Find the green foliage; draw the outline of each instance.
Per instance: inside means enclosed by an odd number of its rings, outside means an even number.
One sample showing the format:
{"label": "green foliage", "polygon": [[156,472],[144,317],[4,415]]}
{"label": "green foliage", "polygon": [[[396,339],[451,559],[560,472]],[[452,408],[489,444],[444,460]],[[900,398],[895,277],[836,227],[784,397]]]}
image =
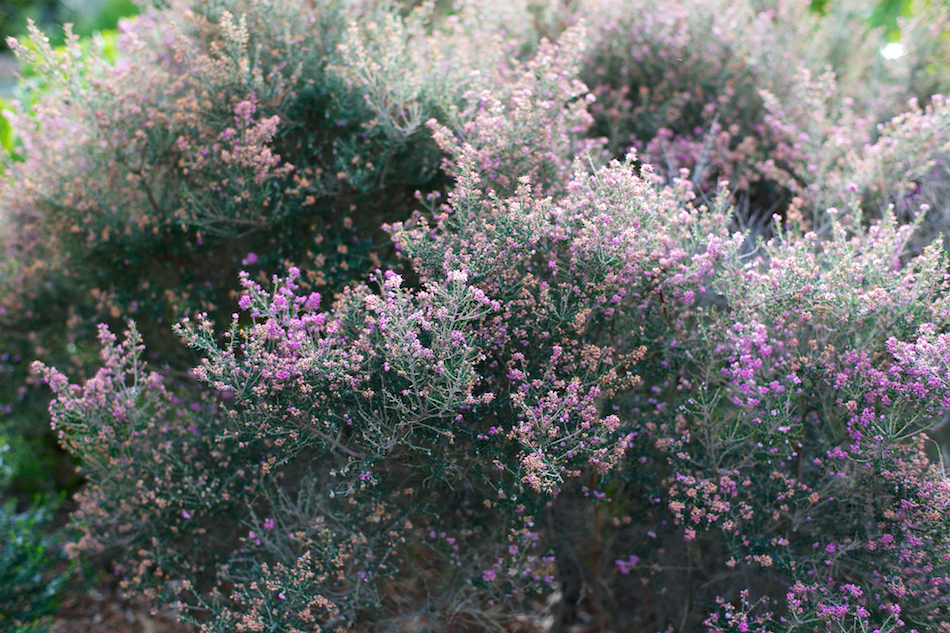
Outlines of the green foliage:
{"label": "green foliage", "polygon": [[814,12],[818,14],[823,16],[826,14],[830,0],[811,0],[809,5],[809,9]]}
{"label": "green foliage", "polygon": [[[887,41],[896,42],[901,38],[901,30],[897,20],[912,15],[914,0],[879,0],[867,14],[867,22],[872,29],[883,28]],[[833,0],[811,0],[809,6],[810,10],[818,15],[825,16]]]}
{"label": "green foliage", "polygon": [[869,23],[872,28],[878,28],[883,27],[887,38],[889,42],[895,42],[900,39],[901,33],[897,19],[910,16],[913,4],[913,0],[880,0],[872,10],[868,19]]}
{"label": "green foliage", "polygon": [[[58,596],[69,576],[71,567],[65,561],[65,556],[59,542],[61,535],[50,533],[50,526],[60,501],[38,496],[26,510],[17,512],[18,501],[10,498],[0,506],[0,630],[31,633],[45,630],[44,617],[56,611]],[[22,472],[23,467],[35,459],[28,448],[21,442],[0,437],[0,491],[7,493],[10,485]]]}
{"label": "green foliage", "polygon": [[28,32],[28,22],[32,21],[48,32],[52,45],[57,46],[65,42],[64,31],[60,25],[68,23],[73,25],[73,32],[86,39],[97,33],[115,29],[120,19],[137,15],[141,9],[131,0],[97,0],[91,4],[92,11],[87,7],[75,8],[71,5],[60,0],[8,0],[0,5],[0,51],[7,51],[6,38],[10,36],[21,36]]}
{"label": "green foliage", "polygon": [[83,37],[89,37],[98,32],[114,31],[119,20],[137,15],[140,11],[139,6],[131,0],[102,0],[95,5],[95,10],[92,14],[67,15],[61,18],[61,22],[70,22],[74,24],[74,32]]}
{"label": "green foliage", "polygon": [[45,534],[57,504],[45,503],[23,512],[16,512],[16,501],[8,501],[0,509],[0,627],[6,628],[12,625],[16,631],[43,631],[41,619],[57,609],[57,597],[68,577],[68,572],[64,572],[63,556],[57,543]]}
{"label": "green foliage", "polygon": [[[9,120],[4,116],[4,112],[11,112],[11,106],[10,101],[0,98],[0,161],[4,158],[15,160],[22,160],[19,150],[20,143],[15,131]],[[2,174],[2,161],[0,163],[0,174]]]}

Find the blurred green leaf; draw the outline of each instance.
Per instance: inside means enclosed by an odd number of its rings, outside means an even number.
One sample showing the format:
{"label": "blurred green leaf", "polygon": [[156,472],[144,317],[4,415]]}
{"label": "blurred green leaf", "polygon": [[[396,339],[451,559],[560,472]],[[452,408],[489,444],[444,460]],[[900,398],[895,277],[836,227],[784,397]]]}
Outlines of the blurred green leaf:
{"label": "blurred green leaf", "polygon": [[[0,149],[1,147],[0,156],[4,154],[8,155],[12,160],[17,161],[22,160],[22,156],[18,150],[21,144],[9,119],[4,115],[4,111],[11,112],[13,107],[9,101],[0,98]],[[0,159],[0,173],[2,173],[2,159]]]}
{"label": "blurred green leaf", "polygon": [[[867,22],[871,29],[883,27],[888,42],[897,42],[901,34],[897,19],[912,15],[912,0],[879,0],[867,14]],[[809,8],[811,12],[824,16],[828,13],[832,0],[810,0]]]}
{"label": "blurred green leaf", "polygon": [[809,7],[809,10],[822,16],[826,15],[830,0],[811,0]]}
{"label": "blurred green leaf", "polygon": [[900,36],[900,29],[898,25],[898,18],[910,16],[912,4],[911,0],[880,0],[871,12],[868,18],[868,22],[871,28],[875,28],[884,27],[888,42],[895,42],[899,40]]}

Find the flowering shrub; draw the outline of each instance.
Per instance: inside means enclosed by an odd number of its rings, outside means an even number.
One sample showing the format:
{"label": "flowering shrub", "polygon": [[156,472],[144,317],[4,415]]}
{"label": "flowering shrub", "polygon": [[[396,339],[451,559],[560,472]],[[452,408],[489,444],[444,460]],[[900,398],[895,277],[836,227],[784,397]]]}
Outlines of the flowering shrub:
{"label": "flowering shrub", "polygon": [[[72,35],[63,49],[54,49],[35,28],[28,40],[10,43],[32,73],[29,94],[3,111],[19,138],[15,157],[4,152],[5,176],[0,182],[0,239],[3,243],[0,313],[9,358],[49,357],[49,351],[91,373],[96,322],[106,320],[115,326],[134,316],[148,341],[169,341],[168,322],[197,311],[231,313],[236,299],[234,281],[242,260],[256,273],[302,261],[317,261],[300,283],[333,292],[393,258],[392,248],[379,225],[409,216],[416,190],[435,194],[446,185],[439,150],[423,123],[433,119],[460,133],[479,116],[490,94],[495,112],[528,112],[517,101],[538,90],[552,91],[547,111],[513,129],[524,140],[550,128],[553,134],[539,176],[557,183],[588,121],[583,98],[587,90],[573,78],[575,51],[564,63],[560,51],[578,48],[573,36],[528,60],[509,59],[506,46],[490,37],[493,25],[466,11],[433,25],[432,7],[424,6],[406,16],[354,2],[268,4],[244,1],[149,11],[122,23],[113,56],[100,39],[87,49]],[[455,55],[461,41],[480,41],[479,54]],[[14,388],[26,379],[26,361],[17,361]],[[171,363],[181,371],[194,359],[177,357]],[[378,51],[406,52],[380,58]],[[429,64],[441,57],[439,73]]]}
{"label": "flowering shrub", "polygon": [[873,127],[906,110],[909,99],[924,101],[947,90],[947,78],[931,62],[946,57],[947,7],[930,5],[902,21],[904,56],[886,61],[878,54],[887,34],[862,23],[866,3],[830,2],[828,15],[818,16],[804,3],[775,2],[766,9],[756,3],[716,2],[647,3],[594,0],[564,6],[561,22],[586,21],[591,35],[580,76],[598,98],[591,110],[595,123],[592,133],[606,137],[614,157],[634,148],[669,182],[683,168],[690,169],[693,184],[712,191],[719,180],[729,179],[737,201],[747,206],[736,215],[740,228],[767,234],[772,212],[783,210],[795,197],[802,197],[805,216],[822,212],[821,204],[832,205],[803,194],[803,188],[813,189],[826,172],[834,173],[836,163],[876,135]]}
{"label": "flowering shrub", "polygon": [[233,447],[237,440],[220,436],[217,405],[203,397],[188,402],[168,391],[160,374],[145,371],[140,335],[131,327],[122,343],[103,325],[100,331],[103,367],[81,387],[70,386],[66,377],[54,369],[37,366],[56,396],[51,409],[53,428],[64,446],[83,457],[83,474],[97,484],[78,494],[79,509],[71,516],[73,526],[83,531],[81,540],[66,547],[72,555],[98,553],[124,556],[116,568],[127,574],[125,586],[151,594],[163,588],[162,579],[177,576],[183,569],[194,575],[202,574],[211,549],[235,539],[234,526],[216,524],[215,517],[240,514],[242,496],[253,493],[255,476],[260,469],[256,463],[244,464]]}
{"label": "flowering shrub", "polygon": [[[88,378],[96,372],[96,324],[105,321],[118,328],[128,317],[137,319],[151,351],[178,373],[194,361],[173,338],[169,325],[180,317],[202,310],[217,314],[221,326],[235,307],[237,271],[243,267],[256,275],[300,261],[312,262],[300,284],[330,294],[395,257],[381,223],[409,217],[417,189],[427,194],[446,186],[438,148],[425,127],[394,127],[383,120],[396,94],[422,123],[432,118],[460,126],[470,114],[448,113],[470,105],[471,86],[491,90],[518,61],[502,56],[502,46],[488,35],[493,25],[469,14],[430,29],[431,8],[423,7],[407,16],[353,2],[295,3],[229,2],[151,10],[121,24],[116,40],[68,41],[64,48],[53,48],[35,28],[30,38],[11,43],[29,76],[18,89],[20,102],[4,103],[0,134],[13,129],[0,154],[0,372],[0,410],[16,433],[38,436],[47,398],[34,388],[28,362],[36,356]],[[359,45],[413,51],[415,58],[393,57],[384,77],[375,74],[376,54],[359,53]],[[467,59],[449,58],[461,38],[482,39],[481,50]],[[452,63],[452,73],[433,73],[428,65],[435,54]]]}
{"label": "flowering shrub", "polygon": [[[907,194],[900,183],[917,178],[936,202],[945,145],[946,100],[937,96],[875,130],[873,124],[895,103],[837,99],[859,79],[802,71],[786,85],[745,72],[799,46],[796,34],[822,31],[810,21],[782,30],[783,5],[773,14],[709,4],[645,12],[628,55],[686,60],[668,84],[632,78],[648,64],[615,69],[626,41],[611,31],[635,26],[619,5],[596,15],[601,22],[543,34],[543,19],[573,19],[556,7],[531,29],[528,7],[507,8],[508,42],[489,38],[477,15],[491,3],[397,13],[351,4],[316,9],[243,2],[170,15],[154,10],[127,26],[115,68],[70,52],[59,60],[41,45],[19,51],[45,69],[51,97],[13,118],[39,125],[24,132],[24,158],[0,189],[9,223],[10,281],[3,299],[18,318],[54,291],[39,281],[79,279],[71,344],[79,381],[39,361],[32,369],[54,392],[50,412],[60,443],[80,459],[87,484],[77,497],[70,553],[109,563],[125,589],[180,608],[203,631],[564,629],[587,618],[598,630],[817,631],[938,631],[950,629],[950,490],[933,436],[950,406],[950,288],[941,244],[924,245],[927,198]],[[174,307],[157,309],[191,351],[180,350],[157,322],[143,335],[130,323],[122,340],[100,325],[101,362],[94,374],[81,331],[99,310],[115,321],[138,313],[140,291],[162,292]],[[737,230],[753,217],[732,205],[760,177],[795,194],[781,214],[757,207],[755,219],[768,241]],[[701,147],[656,128],[643,143],[646,155],[628,152],[625,125],[700,122]],[[679,27],[705,12],[717,13],[713,37],[702,41]],[[104,288],[96,273],[136,259],[135,275]],[[698,154],[658,161],[664,138]],[[620,103],[639,80],[649,87],[636,105]],[[751,47],[739,50],[733,23],[749,28]],[[38,342],[13,316],[12,340]],[[338,230],[315,227],[337,211]],[[709,87],[696,78],[735,78]],[[603,161],[603,145],[624,159]]]}
{"label": "flowering shrub", "polygon": [[[729,235],[725,190],[712,209],[692,205],[688,180],[660,191],[637,175],[630,161],[588,171],[579,163],[561,198],[537,198],[527,180],[508,198],[478,188],[478,151],[466,145],[454,158],[458,181],[441,212],[389,228],[420,282],[414,290],[394,271],[375,275],[377,289],[349,289],[325,312],[318,294],[301,292],[296,267],[268,291],[244,274],[241,307],[253,321],[243,328],[236,317],[221,349],[212,322],[203,316],[178,328],[184,339],[206,356],[194,373],[225,398],[224,437],[245,437],[229,451],[218,443],[212,459],[242,458],[258,464],[267,493],[248,507],[245,529],[218,581],[232,585],[231,594],[201,601],[221,616],[202,626],[209,631],[276,621],[284,627],[374,620],[365,609],[404,621],[419,615],[386,594],[388,581],[440,598],[425,618],[473,618],[460,607],[487,600],[513,604],[523,596],[595,580],[593,601],[605,622],[668,617],[638,601],[617,600],[634,576],[650,582],[670,560],[665,548],[614,549],[638,532],[681,542],[688,558],[705,549],[709,569],[688,567],[729,594],[748,576],[764,579],[748,589],[786,601],[771,615],[752,607],[719,615],[681,604],[681,622],[719,627],[726,616],[802,630],[833,626],[930,626],[947,618],[942,582],[947,563],[947,483],[924,455],[921,434],[950,402],[946,353],[947,292],[942,251],[936,247],[900,266],[913,228],[885,220],[866,228],[856,210],[834,223],[834,236],[821,243],[814,234],[783,233],[748,264],[741,259],[742,234]],[[45,373],[58,396],[52,409],[57,426],[74,419],[63,438],[95,466],[97,451],[149,445],[113,436],[116,420],[161,420],[161,410],[133,416],[110,374],[128,374],[147,391],[159,384],[135,369],[134,331],[121,347],[108,343],[104,372],[80,391],[55,372]],[[192,496],[222,502],[236,493],[218,493],[219,480],[170,469],[164,480],[205,489],[158,504],[174,531],[215,507],[181,505]],[[593,526],[591,550],[566,551],[552,522],[560,513]],[[132,516],[156,505],[147,482],[139,499],[103,490],[102,499],[121,499]],[[117,508],[87,527],[84,547],[96,542]],[[655,509],[645,514],[624,513],[648,491]],[[163,462],[189,445],[182,438],[160,455]],[[698,604],[716,597],[686,581]],[[581,559],[584,576],[571,578],[571,559]],[[155,556],[133,531],[129,544]]]}
{"label": "flowering shrub", "polygon": [[[788,215],[803,221],[820,234],[830,229],[828,210],[860,202],[862,206],[880,216],[890,207],[905,221],[911,221],[919,215],[923,218],[920,236],[914,249],[918,251],[946,229],[948,214],[944,193],[948,185],[946,165],[950,136],[947,100],[941,95],[934,95],[924,108],[915,100],[910,101],[909,110],[878,126],[876,140],[872,141],[872,122],[856,116],[848,102],[839,107],[834,105],[834,78],[826,75],[816,81],[805,75],[803,85],[812,96],[803,110],[791,115],[773,96],[767,95],[768,122],[783,140],[775,156],[782,156],[788,165],[799,165],[790,172],[769,166],[778,178],[783,178],[795,194]],[[807,119],[814,122],[815,129],[795,137],[794,125],[781,122]]]}

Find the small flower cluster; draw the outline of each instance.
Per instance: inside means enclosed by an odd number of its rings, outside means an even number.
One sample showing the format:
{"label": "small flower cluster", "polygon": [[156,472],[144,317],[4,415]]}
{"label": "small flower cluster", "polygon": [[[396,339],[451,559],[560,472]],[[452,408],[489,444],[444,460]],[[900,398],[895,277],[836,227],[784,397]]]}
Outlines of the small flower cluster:
{"label": "small flower cluster", "polygon": [[241,498],[254,492],[259,469],[252,445],[243,452],[236,450],[240,441],[222,436],[224,429],[218,404],[204,396],[187,402],[167,389],[160,374],[149,372],[142,358],[144,347],[133,325],[121,343],[104,325],[99,329],[103,364],[99,371],[81,386],[70,384],[65,374],[36,362],[34,367],[56,396],[50,407],[52,425],[64,447],[83,457],[82,472],[91,483],[76,496],[80,506],[71,516],[71,526],[77,530],[80,538],[66,547],[72,556],[124,552],[119,569],[123,572],[125,588],[165,602],[175,593],[169,583],[187,573],[198,579],[213,573],[216,552],[193,547],[199,540],[219,548],[229,542],[228,530],[217,523],[217,516],[242,512]]}
{"label": "small flower cluster", "polygon": [[547,189],[561,186],[569,173],[573,157],[588,151],[595,152],[600,143],[581,139],[593,122],[586,105],[596,99],[577,77],[580,54],[584,51],[583,29],[576,28],[564,32],[556,43],[542,40],[535,55],[526,63],[518,64],[510,71],[515,78],[501,90],[472,90],[462,95],[464,104],[446,125],[432,119],[428,124],[438,145],[448,156],[446,167],[448,172],[457,176],[468,167],[455,164],[454,157],[463,155],[472,162],[485,186],[495,189],[501,194],[512,193],[518,186],[518,177],[528,178],[534,185]]}
{"label": "small flower cluster", "polygon": [[758,605],[750,603],[748,590],[741,590],[740,595],[740,604],[738,610],[733,603],[727,602],[720,597],[716,601],[720,611],[711,615],[704,623],[708,633],[767,633],[774,629],[775,623],[772,618],[773,614],[768,612],[759,614],[753,613]]}

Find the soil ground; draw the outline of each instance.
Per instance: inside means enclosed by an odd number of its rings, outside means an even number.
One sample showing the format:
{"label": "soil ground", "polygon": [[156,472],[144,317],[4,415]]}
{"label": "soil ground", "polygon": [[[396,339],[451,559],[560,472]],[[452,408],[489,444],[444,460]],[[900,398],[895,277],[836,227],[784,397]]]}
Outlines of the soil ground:
{"label": "soil ground", "polygon": [[172,612],[161,612],[153,615],[144,607],[121,598],[110,591],[91,590],[86,592],[67,591],[62,600],[62,605],[59,611],[54,617],[50,633],[193,633],[193,627],[179,622]]}

